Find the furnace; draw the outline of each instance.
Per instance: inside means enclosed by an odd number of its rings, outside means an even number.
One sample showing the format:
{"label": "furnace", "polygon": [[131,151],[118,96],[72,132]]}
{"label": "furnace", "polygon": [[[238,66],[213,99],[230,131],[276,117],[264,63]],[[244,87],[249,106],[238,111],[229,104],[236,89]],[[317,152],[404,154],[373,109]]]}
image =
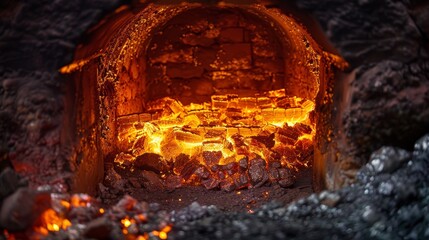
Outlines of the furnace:
{"label": "furnace", "polygon": [[277,10],[256,4],[217,4],[185,3],[167,5],[147,4],[137,11],[119,10],[91,32],[91,39],[77,50],[74,63],[61,69],[62,73],[71,73],[73,89],[69,103],[73,106],[67,116],[71,126],[62,135],[71,144],[70,158],[76,169],[74,180],[74,190],[92,192],[103,179],[105,185],[115,184],[122,178],[130,179],[138,187],[171,190],[185,186],[201,186],[205,188],[230,192],[242,189],[255,188],[268,184],[277,184],[283,187],[292,187],[299,171],[313,166],[314,152],[326,137],[317,138],[318,134],[326,135],[330,127],[319,129],[318,122],[325,122],[330,116],[330,109],[334,68],[343,68],[346,64],[341,58],[324,50],[297,20]]}

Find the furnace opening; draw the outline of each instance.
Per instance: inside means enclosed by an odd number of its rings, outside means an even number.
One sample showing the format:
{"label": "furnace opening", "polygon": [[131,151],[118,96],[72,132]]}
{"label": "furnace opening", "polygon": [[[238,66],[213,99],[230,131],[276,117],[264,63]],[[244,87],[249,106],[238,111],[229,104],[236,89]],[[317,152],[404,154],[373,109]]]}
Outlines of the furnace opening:
{"label": "furnace opening", "polygon": [[75,63],[62,69],[63,72],[73,72],[75,95],[73,112],[68,116],[75,119],[77,132],[67,132],[64,136],[77,143],[70,157],[76,168],[75,187],[79,192],[98,188],[101,192],[120,191],[130,188],[151,191],[170,191],[191,186],[200,186],[205,190],[217,190],[229,192],[272,185],[290,189],[303,173],[311,180],[308,169],[313,165],[313,151],[319,147],[330,127],[320,126],[319,122],[326,123],[330,116],[331,91],[334,65],[339,66],[344,63],[339,57],[322,50],[307,31],[291,17],[275,9],[256,4],[242,5],[208,5],[190,4],[162,5],[150,4],[137,11],[119,10],[91,33],[91,41],[77,50]]}
{"label": "furnace opening", "polygon": [[185,12],[169,21],[156,32],[149,43],[146,58],[145,85],[146,92],[142,102],[142,112],[118,117],[118,141],[120,148],[114,159],[114,166],[133,172],[143,171],[147,174],[157,173],[168,187],[184,185],[202,185],[208,189],[220,188],[227,191],[244,188],[259,187],[268,181],[278,182],[286,188],[294,183],[294,173],[311,164],[312,144],[315,126],[311,118],[315,105],[314,100],[298,97],[285,90],[285,73],[287,52],[290,48],[281,38],[274,27],[265,22],[257,16],[235,9],[204,8]]}

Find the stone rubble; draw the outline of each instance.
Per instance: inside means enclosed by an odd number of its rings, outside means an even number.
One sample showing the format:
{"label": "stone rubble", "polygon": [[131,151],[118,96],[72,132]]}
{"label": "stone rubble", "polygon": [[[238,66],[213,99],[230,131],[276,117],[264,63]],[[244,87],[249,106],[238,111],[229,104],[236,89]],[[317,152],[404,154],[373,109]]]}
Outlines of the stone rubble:
{"label": "stone rubble", "polygon": [[[155,203],[140,202],[127,195],[110,208],[104,209],[98,201],[84,194],[50,194],[44,190],[31,190],[26,187],[21,187],[4,200],[0,214],[0,238],[13,235],[20,238],[37,237],[44,239],[126,239],[141,236],[151,239],[161,239],[161,235],[173,239],[338,239],[427,239],[429,235],[429,176],[426,171],[429,167],[429,133],[416,142],[413,152],[391,147],[384,147],[374,153],[369,163],[360,170],[355,185],[335,191],[324,191],[299,200],[287,206],[272,202],[252,212],[223,212],[215,206],[203,206],[195,202],[184,208],[167,213],[161,210],[162,206]],[[42,221],[47,212],[56,213],[57,218],[62,220],[57,230],[41,231],[48,223]],[[378,166],[396,166],[386,171]],[[10,216],[19,216],[22,218],[7,218]]]}

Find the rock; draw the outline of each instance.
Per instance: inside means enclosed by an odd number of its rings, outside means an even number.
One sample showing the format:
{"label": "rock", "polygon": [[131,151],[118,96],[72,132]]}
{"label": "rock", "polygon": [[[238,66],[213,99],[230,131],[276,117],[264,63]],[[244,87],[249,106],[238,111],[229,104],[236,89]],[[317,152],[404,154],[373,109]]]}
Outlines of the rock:
{"label": "rock", "polygon": [[128,181],[132,187],[137,188],[141,188],[142,186],[140,182],[137,178],[129,178]]}
{"label": "rock", "polygon": [[320,202],[322,204],[332,208],[333,207],[334,207],[338,204],[341,199],[341,197],[339,194],[331,192],[325,191],[324,191],[319,194]]}
{"label": "rock", "polygon": [[366,168],[375,173],[390,173],[397,169],[401,164],[410,159],[411,155],[407,151],[391,147],[383,147],[377,151],[372,154],[370,161],[366,166]]}
{"label": "rock", "polygon": [[245,173],[238,173],[234,175],[233,176],[234,182],[237,190],[243,188],[248,187],[249,183],[249,178],[247,174]]}
{"label": "rock", "polygon": [[280,178],[280,176],[279,172],[277,168],[270,168],[268,171],[269,178],[271,182],[274,182]]}
{"label": "rock", "polygon": [[1,171],[0,174],[0,202],[5,198],[15,191],[20,185],[20,178],[18,174],[11,168],[7,167]]}
{"label": "rock", "polygon": [[286,188],[290,187],[294,184],[294,180],[292,178],[288,178],[286,179],[282,179],[278,181],[278,183],[281,187]]}
{"label": "rock", "polygon": [[158,173],[164,172],[168,170],[168,166],[165,164],[161,156],[157,154],[151,153],[146,153],[137,157],[135,160],[134,165],[137,169],[151,171]]}
{"label": "rock", "polygon": [[112,227],[112,223],[111,220],[105,217],[101,217],[94,220],[93,220],[87,224],[83,234],[84,237],[92,239],[100,239],[100,240],[104,239],[108,239],[110,235]]}
{"label": "rock", "polygon": [[173,175],[169,175],[164,181],[164,185],[167,189],[171,191],[175,189],[180,188],[182,186],[182,182],[183,178],[180,176]]}
{"label": "rock", "polygon": [[413,156],[414,158],[428,156],[429,154],[429,134],[427,134],[419,139],[415,144],[414,147]]}
{"label": "rock", "polygon": [[228,192],[230,192],[234,191],[236,187],[232,178],[229,177],[225,179],[220,182],[220,186],[221,190]]}
{"label": "rock", "polygon": [[222,152],[220,151],[204,151],[203,153],[203,157],[205,162],[207,166],[211,166],[219,163],[219,162],[222,157]]}
{"label": "rock", "polygon": [[221,166],[222,170],[226,172],[227,174],[231,176],[237,172],[238,172],[239,164],[236,162],[232,162],[226,165]]}
{"label": "rock", "polygon": [[187,180],[191,178],[191,177],[195,172],[200,164],[198,160],[194,159],[192,160],[191,160],[185,164],[181,172],[180,171],[181,178],[182,176],[184,180]]}
{"label": "rock", "polygon": [[266,168],[266,161],[260,158],[255,158],[250,161],[249,169],[248,172],[250,180],[250,182],[254,187],[258,187],[263,185],[268,179],[268,176]]}
{"label": "rock", "polygon": [[201,179],[205,179],[209,178],[210,174],[209,170],[204,166],[201,165],[196,169],[195,174]]}
{"label": "rock", "polygon": [[378,221],[381,217],[380,213],[372,206],[371,205],[366,205],[362,214],[362,218],[367,222],[371,224],[373,224]]}
{"label": "rock", "polygon": [[28,227],[31,226],[41,213],[50,207],[51,199],[49,193],[43,192],[39,192],[25,188],[19,188],[15,193],[6,198],[3,202],[0,213],[0,226],[10,231],[20,231],[27,230]]}
{"label": "rock", "polygon": [[201,181],[203,185],[206,189],[214,189],[218,187],[220,183],[220,180],[216,179],[218,178],[212,177],[208,177],[210,178]]}
{"label": "rock", "polygon": [[138,202],[138,201],[129,195],[125,195],[115,206],[115,207],[128,211],[132,211],[135,207]]}
{"label": "rock", "polygon": [[294,176],[290,170],[291,169],[284,168],[283,168],[278,169],[278,170],[280,177],[280,181],[279,179],[278,183],[281,187],[288,188],[286,187],[291,187],[295,182]]}
{"label": "rock", "polygon": [[247,157],[245,157],[239,160],[239,164],[240,170],[247,170],[248,168],[248,161]]}
{"label": "rock", "polygon": [[274,147],[275,143],[274,138],[274,133],[267,136],[255,136],[251,138],[261,143],[267,147],[267,148],[271,148]]}
{"label": "rock", "polygon": [[164,189],[164,187],[163,183],[160,178],[159,175],[151,171],[144,171],[146,170],[142,171],[143,184],[145,188],[152,191],[156,191]]}

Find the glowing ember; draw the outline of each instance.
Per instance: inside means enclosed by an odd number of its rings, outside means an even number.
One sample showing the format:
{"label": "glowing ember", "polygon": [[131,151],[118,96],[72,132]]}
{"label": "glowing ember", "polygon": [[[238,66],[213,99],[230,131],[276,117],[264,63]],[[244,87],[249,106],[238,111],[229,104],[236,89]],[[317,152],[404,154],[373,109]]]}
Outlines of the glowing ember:
{"label": "glowing ember", "polygon": [[72,225],[70,221],[58,215],[57,212],[52,209],[47,209],[40,217],[40,226],[39,226],[35,228],[36,232],[37,232],[43,235],[47,235],[50,232],[54,232],[66,229]]}
{"label": "glowing ember", "polygon": [[[71,196],[58,194],[51,194],[51,207],[42,213],[34,224],[30,239],[61,239],[59,236],[70,236],[66,239],[82,239],[83,235],[87,239],[93,239],[94,234],[100,234],[99,228],[107,228],[104,230],[109,231],[116,226],[119,228],[126,239],[168,239],[168,234],[172,229],[168,222],[169,216],[166,212],[148,209],[148,204],[144,202],[140,202],[128,196],[126,196],[115,206],[108,209],[100,208],[100,203],[96,200],[85,194],[76,194]],[[14,239],[14,236],[5,231],[4,234],[9,239]]]}
{"label": "glowing ember", "polygon": [[[263,158],[267,163],[278,161],[282,166],[296,171],[301,167],[307,167],[309,160],[307,152],[311,149],[314,132],[314,125],[311,120],[311,115],[316,105],[310,100],[294,97],[287,97],[284,90],[278,90],[252,97],[240,97],[236,95],[213,95],[210,102],[198,104],[191,103],[185,106],[179,101],[167,97],[150,102],[146,107],[147,113],[124,117],[118,121],[128,123],[119,125],[119,142],[127,142],[131,147],[124,152],[117,155],[115,159],[116,163],[124,167],[137,164],[135,159],[143,159],[145,167],[151,161],[155,161],[153,155],[158,156],[156,161],[160,161],[164,166],[173,166],[172,170],[168,167],[157,169],[163,178],[172,174],[184,177],[183,183],[189,183],[198,184],[197,177],[205,179],[207,175],[213,175],[213,166],[226,166],[233,163],[239,163],[243,158],[252,159],[259,157]],[[194,168],[180,162],[184,155],[194,163]],[[147,159],[149,155],[153,160]],[[234,174],[231,168],[231,175]]]}

